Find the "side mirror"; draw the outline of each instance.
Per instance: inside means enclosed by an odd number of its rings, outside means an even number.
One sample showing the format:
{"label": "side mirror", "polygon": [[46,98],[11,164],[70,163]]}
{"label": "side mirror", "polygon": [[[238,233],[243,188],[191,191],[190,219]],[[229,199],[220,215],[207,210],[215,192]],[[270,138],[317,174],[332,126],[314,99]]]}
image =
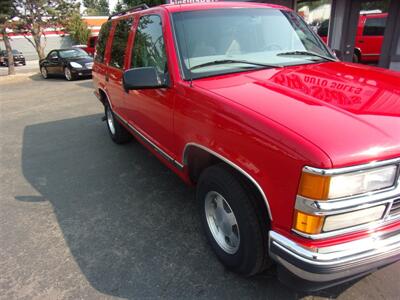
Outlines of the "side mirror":
{"label": "side mirror", "polygon": [[165,81],[165,78],[160,78],[160,77],[155,67],[143,67],[141,68],[136,68],[130,69],[124,72],[123,77],[123,86],[126,91],[130,90],[145,89],[151,89],[164,88],[168,86]]}

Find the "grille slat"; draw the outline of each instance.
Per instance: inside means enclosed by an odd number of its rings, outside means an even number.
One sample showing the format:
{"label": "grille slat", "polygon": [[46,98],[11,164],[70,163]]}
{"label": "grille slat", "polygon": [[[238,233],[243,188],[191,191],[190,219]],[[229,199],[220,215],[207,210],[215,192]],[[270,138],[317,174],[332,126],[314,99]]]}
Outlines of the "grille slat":
{"label": "grille slat", "polygon": [[400,198],[396,199],[393,202],[389,215],[392,216],[400,215]]}

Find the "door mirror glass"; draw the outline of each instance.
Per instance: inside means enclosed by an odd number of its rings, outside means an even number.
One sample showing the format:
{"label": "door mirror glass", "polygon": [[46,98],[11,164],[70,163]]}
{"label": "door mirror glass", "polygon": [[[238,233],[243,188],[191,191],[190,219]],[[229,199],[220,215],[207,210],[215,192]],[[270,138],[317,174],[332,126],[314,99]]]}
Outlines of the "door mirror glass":
{"label": "door mirror glass", "polygon": [[130,69],[124,72],[123,77],[123,85],[125,90],[150,89],[163,88],[167,87],[166,81],[163,75],[160,75],[156,68],[157,67],[142,67],[140,68],[136,68]]}

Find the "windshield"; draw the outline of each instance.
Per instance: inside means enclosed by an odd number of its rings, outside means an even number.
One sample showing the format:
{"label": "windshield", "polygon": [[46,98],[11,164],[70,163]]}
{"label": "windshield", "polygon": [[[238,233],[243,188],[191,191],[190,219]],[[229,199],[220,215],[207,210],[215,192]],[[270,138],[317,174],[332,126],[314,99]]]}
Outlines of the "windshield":
{"label": "windshield", "polygon": [[[173,20],[176,40],[185,79],[194,79],[203,77],[259,68],[263,68],[263,66],[231,61],[243,61],[269,65],[286,66],[319,62],[334,58],[320,39],[312,32],[301,18],[293,12],[267,8],[224,9],[178,12],[173,15]],[[229,61],[229,63],[221,63],[221,61]],[[308,56],[304,51],[311,52]]]}
{"label": "windshield", "polygon": [[78,48],[76,49],[60,50],[59,53],[60,57],[63,58],[70,58],[83,57],[88,56],[88,53],[81,49]]}

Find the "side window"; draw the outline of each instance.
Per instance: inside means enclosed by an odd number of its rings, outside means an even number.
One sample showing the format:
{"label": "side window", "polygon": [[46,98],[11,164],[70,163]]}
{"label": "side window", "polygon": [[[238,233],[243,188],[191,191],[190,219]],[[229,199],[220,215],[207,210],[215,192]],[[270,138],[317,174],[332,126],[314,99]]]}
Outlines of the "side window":
{"label": "side window", "polygon": [[97,37],[91,37],[89,40],[89,47],[93,48],[95,46],[96,38]]}
{"label": "side window", "polygon": [[111,22],[107,22],[102,25],[102,26],[99,33],[98,40],[96,47],[96,53],[95,60],[98,62],[102,63],[104,60],[105,51],[109,34],[111,27]]}
{"label": "side window", "polygon": [[142,16],[140,19],[135,37],[134,46],[132,50],[131,68],[146,67],[156,67],[158,71],[162,74],[166,73],[167,69],[167,63],[164,40],[162,30],[162,22],[160,16],[156,15],[149,15],[147,16]]}
{"label": "side window", "polygon": [[319,36],[323,37],[327,37],[328,36],[329,24],[329,19],[324,21],[323,21],[318,29],[318,32],[317,32]]}
{"label": "side window", "polygon": [[115,30],[112,44],[111,53],[110,65],[114,67],[122,69],[124,64],[125,54],[126,47],[129,34],[132,24],[132,18],[127,19],[122,19],[116,26]]}
{"label": "side window", "polygon": [[49,56],[50,59],[57,59],[58,57],[58,55],[56,51],[54,51],[50,53]]}
{"label": "side window", "polygon": [[383,18],[367,18],[364,29],[363,35],[368,36],[383,36],[384,34],[386,23],[387,18],[385,17]]}

